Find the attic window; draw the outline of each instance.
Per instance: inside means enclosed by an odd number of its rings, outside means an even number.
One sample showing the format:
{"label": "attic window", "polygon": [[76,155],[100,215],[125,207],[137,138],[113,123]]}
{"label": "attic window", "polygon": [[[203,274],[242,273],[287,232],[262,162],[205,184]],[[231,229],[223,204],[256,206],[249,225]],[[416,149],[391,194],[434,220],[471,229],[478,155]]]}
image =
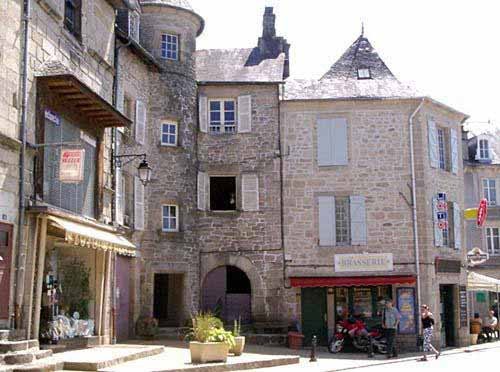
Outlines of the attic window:
{"label": "attic window", "polygon": [[370,69],[368,68],[358,68],[357,72],[358,74],[358,79],[370,79],[371,77]]}

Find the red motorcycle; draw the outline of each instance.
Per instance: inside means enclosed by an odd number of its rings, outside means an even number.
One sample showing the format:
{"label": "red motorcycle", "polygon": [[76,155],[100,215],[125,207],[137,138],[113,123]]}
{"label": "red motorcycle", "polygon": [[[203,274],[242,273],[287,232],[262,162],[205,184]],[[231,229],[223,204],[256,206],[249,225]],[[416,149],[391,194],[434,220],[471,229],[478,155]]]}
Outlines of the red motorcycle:
{"label": "red motorcycle", "polygon": [[329,343],[328,348],[331,353],[337,353],[344,349],[346,343],[351,342],[356,349],[367,353],[370,349],[370,341],[372,346],[372,350],[383,354],[387,354],[387,342],[380,329],[367,330],[366,325],[362,320],[350,318],[339,321],[336,325],[336,331]]}

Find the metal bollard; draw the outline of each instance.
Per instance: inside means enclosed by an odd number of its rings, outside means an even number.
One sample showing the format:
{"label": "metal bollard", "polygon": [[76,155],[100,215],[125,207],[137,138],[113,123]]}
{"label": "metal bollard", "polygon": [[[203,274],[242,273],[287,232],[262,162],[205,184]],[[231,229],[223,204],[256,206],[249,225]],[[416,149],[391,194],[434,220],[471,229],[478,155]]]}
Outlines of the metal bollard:
{"label": "metal bollard", "polygon": [[373,340],[371,336],[369,334],[368,339],[368,353],[367,357],[369,358],[373,358],[374,357],[373,344]]}
{"label": "metal bollard", "polygon": [[317,337],[314,335],[313,334],[312,341],[312,345],[310,357],[310,362],[316,362],[317,360],[316,355]]}

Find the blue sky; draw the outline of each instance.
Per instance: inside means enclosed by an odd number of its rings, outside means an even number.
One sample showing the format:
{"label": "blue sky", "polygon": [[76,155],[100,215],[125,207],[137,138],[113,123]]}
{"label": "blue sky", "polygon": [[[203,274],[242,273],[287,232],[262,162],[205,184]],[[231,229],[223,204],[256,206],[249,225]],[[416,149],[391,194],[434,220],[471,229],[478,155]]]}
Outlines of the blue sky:
{"label": "blue sky", "polygon": [[262,30],[262,14],[266,5],[274,6],[277,17],[277,34],[286,37],[291,46],[291,78],[319,78],[360,34],[362,20],[365,25],[365,34],[388,66],[399,79],[413,85],[422,92],[471,116],[470,121],[485,122],[489,120],[500,129],[500,48],[497,43],[500,32],[500,23],[497,18],[500,8],[500,3],[493,0],[460,1],[440,0],[422,0],[415,2],[387,0],[306,0],[190,0],[192,7],[205,19],[206,25],[204,32],[198,39],[198,49],[248,47],[254,46]]}

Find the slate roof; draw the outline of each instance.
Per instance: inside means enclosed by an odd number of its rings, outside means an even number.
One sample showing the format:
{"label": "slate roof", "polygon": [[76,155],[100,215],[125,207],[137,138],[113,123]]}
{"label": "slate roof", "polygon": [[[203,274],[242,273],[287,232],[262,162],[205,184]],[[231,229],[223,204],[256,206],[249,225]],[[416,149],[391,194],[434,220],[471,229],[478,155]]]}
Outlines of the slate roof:
{"label": "slate roof", "polygon": [[[423,96],[414,89],[400,82],[393,74],[379,56],[367,38],[361,35],[331,67],[320,80],[289,80],[286,85],[285,92],[285,100],[318,99],[381,98],[410,98]],[[370,68],[371,79],[358,79],[358,68]]]}
{"label": "slate roof", "polygon": [[234,49],[220,49],[200,50],[196,52],[196,77],[199,82],[220,82],[233,83],[238,82],[277,83],[283,81],[283,72],[285,60],[285,54],[281,53],[275,58],[262,58],[259,48]]}

